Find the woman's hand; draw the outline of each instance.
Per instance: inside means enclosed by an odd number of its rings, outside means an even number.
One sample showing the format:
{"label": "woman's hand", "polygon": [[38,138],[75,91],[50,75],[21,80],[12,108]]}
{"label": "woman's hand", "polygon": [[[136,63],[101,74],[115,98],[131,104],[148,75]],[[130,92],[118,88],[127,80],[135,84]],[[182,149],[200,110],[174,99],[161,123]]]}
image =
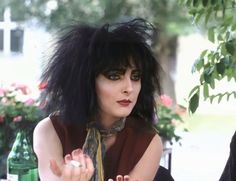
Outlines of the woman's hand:
{"label": "woman's hand", "polygon": [[[119,175],[116,177],[116,181],[139,181],[137,180],[131,180],[130,176],[127,175],[123,176]],[[109,179],[108,181],[115,181],[113,179]]]}
{"label": "woman's hand", "polygon": [[[71,154],[67,154],[64,158],[64,164],[60,167],[55,160],[51,160],[50,163],[50,167],[53,173],[59,177],[64,181],[89,181],[92,176],[94,172],[93,162],[92,161],[88,155],[84,154],[82,150],[81,149],[77,149],[73,151],[72,152]],[[77,164],[73,164],[73,162],[75,163]]]}

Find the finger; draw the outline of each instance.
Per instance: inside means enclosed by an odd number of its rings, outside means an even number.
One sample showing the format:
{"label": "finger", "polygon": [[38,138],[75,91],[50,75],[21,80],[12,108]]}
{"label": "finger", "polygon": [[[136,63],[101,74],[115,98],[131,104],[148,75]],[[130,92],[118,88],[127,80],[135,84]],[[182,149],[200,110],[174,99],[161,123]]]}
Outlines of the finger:
{"label": "finger", "polygon": [[[93,167],[92,160],[86,155],[82,153],[79,156],[79,161],[81,164],[80,171],[81,175],[80,179],[81,177],[81,180],[88,180],[89,177],[90,179],[93,174]],[[88,168],[87,169],[87,164],[90,167]]]}
{"label": "finger", "polygon": [[79,158],[82,153],[83,155],[83,151],[80,149],[76,149],[72,151],[71,156],[72,154],[72,159],[78,161],[79,161],[80,158]]}
{"label": "finger", "polygon": [[71,180],[72,177],[73,167],[70,163],[72,159],[71,155],[69,154],[67,154],[64,158],[65,163],[63,167],[62,176],[62,180]]}
{"label": "finger", "polygon": [[72,153],[72,159],[78,161],[79,161],[82,167],[80,168],[85,169],[86,167],[86,165],[83,152],[81,149],[75,149],[77,150],[73,150]]}
{"label": "finger", "polygon": [[108,181],[113,181],[113,179],[108,179]]}
{"label": "finger", "polygon": [[90,179],[92,176],[94,172],[94,168],[92,159],[86,154],[84,154],[84,158],[86,166],[87,178],[88,179]]}
{"label": "finger", "polygon": [[65,164],[63,167],[62,176],[61,177],[63,181],[71,180],[73,177],[73,172],[72,174],[73,170],[73,167],[69,164]]}
{"label": "finger", "polygon": [[68,155],[65,155],[64,160],[66,165],[67,163],[69,165],[72,159],[71,155],[70,154],[66,154]]}
{"label": "finger", "polygon": [[59,178],[62,174],[62,171],[60,167],[58,165],[56,161],[52,159],[51,161],[50,159],[50,168],[54,175],[59,176]]}
{"label": "finger", "polygon": [[124,177],[124,181],[130,181],[130,176],[126,175]]}
{"label": "finger", "polygon": [[116,181],[123,181],[123,177],[120,175],[119,174],[116,178]]}

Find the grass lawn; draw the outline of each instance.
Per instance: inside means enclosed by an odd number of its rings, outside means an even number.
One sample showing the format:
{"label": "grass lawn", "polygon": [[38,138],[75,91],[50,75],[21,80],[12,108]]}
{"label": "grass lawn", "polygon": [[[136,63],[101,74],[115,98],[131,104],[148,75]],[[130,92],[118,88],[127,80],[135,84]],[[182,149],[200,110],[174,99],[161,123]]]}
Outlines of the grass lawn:
{"label": "grass lawn", "polygon": [[185,121],[188,128],[190,132],[200,132],[205,131],[225,133],[230,132],[234,132],[236,129],[236,114],[228,115],[206,114],[195,114],[193,115],[187,115],[183,118]]}

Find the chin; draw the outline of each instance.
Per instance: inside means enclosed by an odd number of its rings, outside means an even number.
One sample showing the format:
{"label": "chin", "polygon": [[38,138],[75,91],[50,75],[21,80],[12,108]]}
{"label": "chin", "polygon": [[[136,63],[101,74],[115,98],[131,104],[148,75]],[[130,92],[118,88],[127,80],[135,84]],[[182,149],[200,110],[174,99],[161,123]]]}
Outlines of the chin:
{"label": "chin", "polygon": [[119,116],[117,117],[126,117],[130,115],[131,111],[127,112],[125,112],[118,114]]}

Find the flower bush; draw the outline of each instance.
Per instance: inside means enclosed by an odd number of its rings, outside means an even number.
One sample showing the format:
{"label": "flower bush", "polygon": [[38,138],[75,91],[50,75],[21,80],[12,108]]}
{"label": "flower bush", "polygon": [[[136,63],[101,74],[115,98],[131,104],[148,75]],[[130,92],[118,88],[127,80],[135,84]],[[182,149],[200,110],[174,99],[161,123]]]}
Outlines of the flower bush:
{"label": "flower bush", "polygon": [[157,103],[157,123],[155,124],[157,131],[158,129],[159,134],[163,139],[164,140],[168,141],[171,144],[173,144],[173,141],[178,142],[181,144],[180,141],[181,137],[182,136],[178,135],[177,130],[181,128],[184,130],[182,131],[187,131],[187,129],[183,127],[183,124],[184,122],[181,116],[181,114],[185,113],[186,109],[185,108],[180,106],[181,105],[175,105],[174,106],[173,101],[169,96],[165,95],[162,95],[158,98]]}
{"label": "flower bush", "polygon": [[25,85],[17,84],[13,84],[5,87],[0,87],[0,165],[3,165],[3,159],[5,159],[11,149],[13,143],[15,139],[17,133],[19,129],[24,129],[29,136],[32,142],[32,135],[33,129],[39,120],[40,121],[42,118],[42,113],[40,108],[38,105],[37,96],[32,93],[34,93]]}

